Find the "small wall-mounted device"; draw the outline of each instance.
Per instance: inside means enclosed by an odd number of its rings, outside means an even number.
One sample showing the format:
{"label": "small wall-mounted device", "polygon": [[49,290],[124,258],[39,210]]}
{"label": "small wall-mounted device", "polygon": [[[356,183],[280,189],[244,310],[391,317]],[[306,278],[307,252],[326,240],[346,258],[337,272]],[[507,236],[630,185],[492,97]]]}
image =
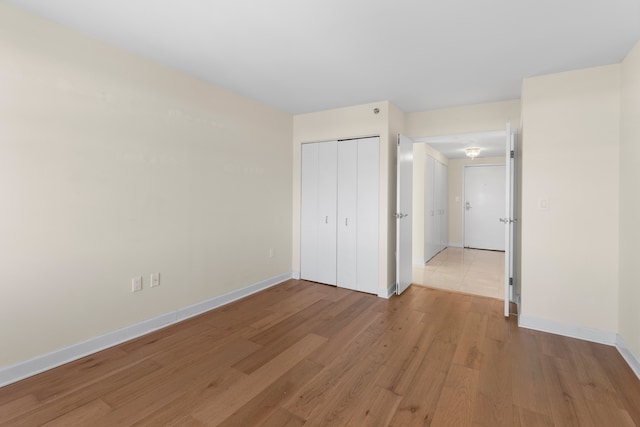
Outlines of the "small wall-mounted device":
{"label": "small wall-mounted device", "polygon": [[380,111],[380,109],[376,107],[376,108],[373,109],[374,114],[378,114]]}

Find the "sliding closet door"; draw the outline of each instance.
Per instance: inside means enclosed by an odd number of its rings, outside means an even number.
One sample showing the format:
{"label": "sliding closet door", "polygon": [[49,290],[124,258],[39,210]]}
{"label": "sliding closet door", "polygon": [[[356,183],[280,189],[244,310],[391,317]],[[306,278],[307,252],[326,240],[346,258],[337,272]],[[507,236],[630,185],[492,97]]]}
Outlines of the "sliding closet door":
{"label": "sliding closet door", "polygon": [[358,170],[357,166],[358,158],[358,140],[347,140],[338,142],[338,222],[337,227],[338,231],[337,238],[337,286],[357,290],[357,235],[358,225],[356,216],[357,212],[357,186]]}
{"label": "sliding closet door", "polygon": [[358,140],[357,167],[357,278],[358,285],[356,289],[360,291],[378,294],[379,271],[378,273],[379,246],[379,137]]}
{"label": "sliding closet door", "polygon": [[337,141],[319,143],[318,157],[319,163],[318,198],[319,225],[318,238],[318,282],[327,284],[336,285],[337,214]]}

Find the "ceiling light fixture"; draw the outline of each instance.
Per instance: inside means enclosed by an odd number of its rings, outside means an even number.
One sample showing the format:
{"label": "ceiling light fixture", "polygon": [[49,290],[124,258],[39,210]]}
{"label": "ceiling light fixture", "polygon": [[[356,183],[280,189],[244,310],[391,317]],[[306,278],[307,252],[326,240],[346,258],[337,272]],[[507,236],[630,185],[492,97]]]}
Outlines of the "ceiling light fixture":
{"label": "ceiling light fixture", "polygon": [[472,159],[473,159],[479,155],[481,149],[477,147],[468,147],[470,148],[465,148],[465,154]]}

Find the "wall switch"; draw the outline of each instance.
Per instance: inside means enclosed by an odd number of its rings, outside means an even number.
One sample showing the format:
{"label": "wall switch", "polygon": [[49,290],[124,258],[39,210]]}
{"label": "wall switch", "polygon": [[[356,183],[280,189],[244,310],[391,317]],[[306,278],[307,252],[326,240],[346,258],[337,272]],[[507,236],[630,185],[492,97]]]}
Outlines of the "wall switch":
{"label": "wall switch", "polygon": [[160,273],[152,273],[150,276],[150,287],[155,287],[160,286]]}
{"label": "wall switch", "polygon": [[541,199],[539,199],[539,209],[542,210],[549,210],[550,206],[549,200],[545,198]]}
{"label": "wall switch", "polygon": [[275,254],[275,250],[274,248],[270,248],[269,251],[268,256],[269,258],[273,258]]}
{"label": "wall switch", "polygon": [[142,282],[142,278],[143,277],[140,276],[132,278],[132,292],[135,292],[142,291],[143,287]]}

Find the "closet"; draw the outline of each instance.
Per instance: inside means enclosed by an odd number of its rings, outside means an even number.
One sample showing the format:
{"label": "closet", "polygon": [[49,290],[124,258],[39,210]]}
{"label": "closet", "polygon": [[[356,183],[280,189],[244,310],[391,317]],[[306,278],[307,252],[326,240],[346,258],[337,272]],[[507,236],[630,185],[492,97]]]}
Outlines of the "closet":
{"label": "closet", "polygon": [[425,223],[424,227],[425,233],[425,262],[429,261],[433,257],[448,246],[448,201],[447,166],[443,164],[431,156],[427,154],[425,173]]}
{"label": "closet", "polygon": [[301,177],[301,278],[303,279],[376,294],[378,289],[379,174],[379,137],[302,144]]}

